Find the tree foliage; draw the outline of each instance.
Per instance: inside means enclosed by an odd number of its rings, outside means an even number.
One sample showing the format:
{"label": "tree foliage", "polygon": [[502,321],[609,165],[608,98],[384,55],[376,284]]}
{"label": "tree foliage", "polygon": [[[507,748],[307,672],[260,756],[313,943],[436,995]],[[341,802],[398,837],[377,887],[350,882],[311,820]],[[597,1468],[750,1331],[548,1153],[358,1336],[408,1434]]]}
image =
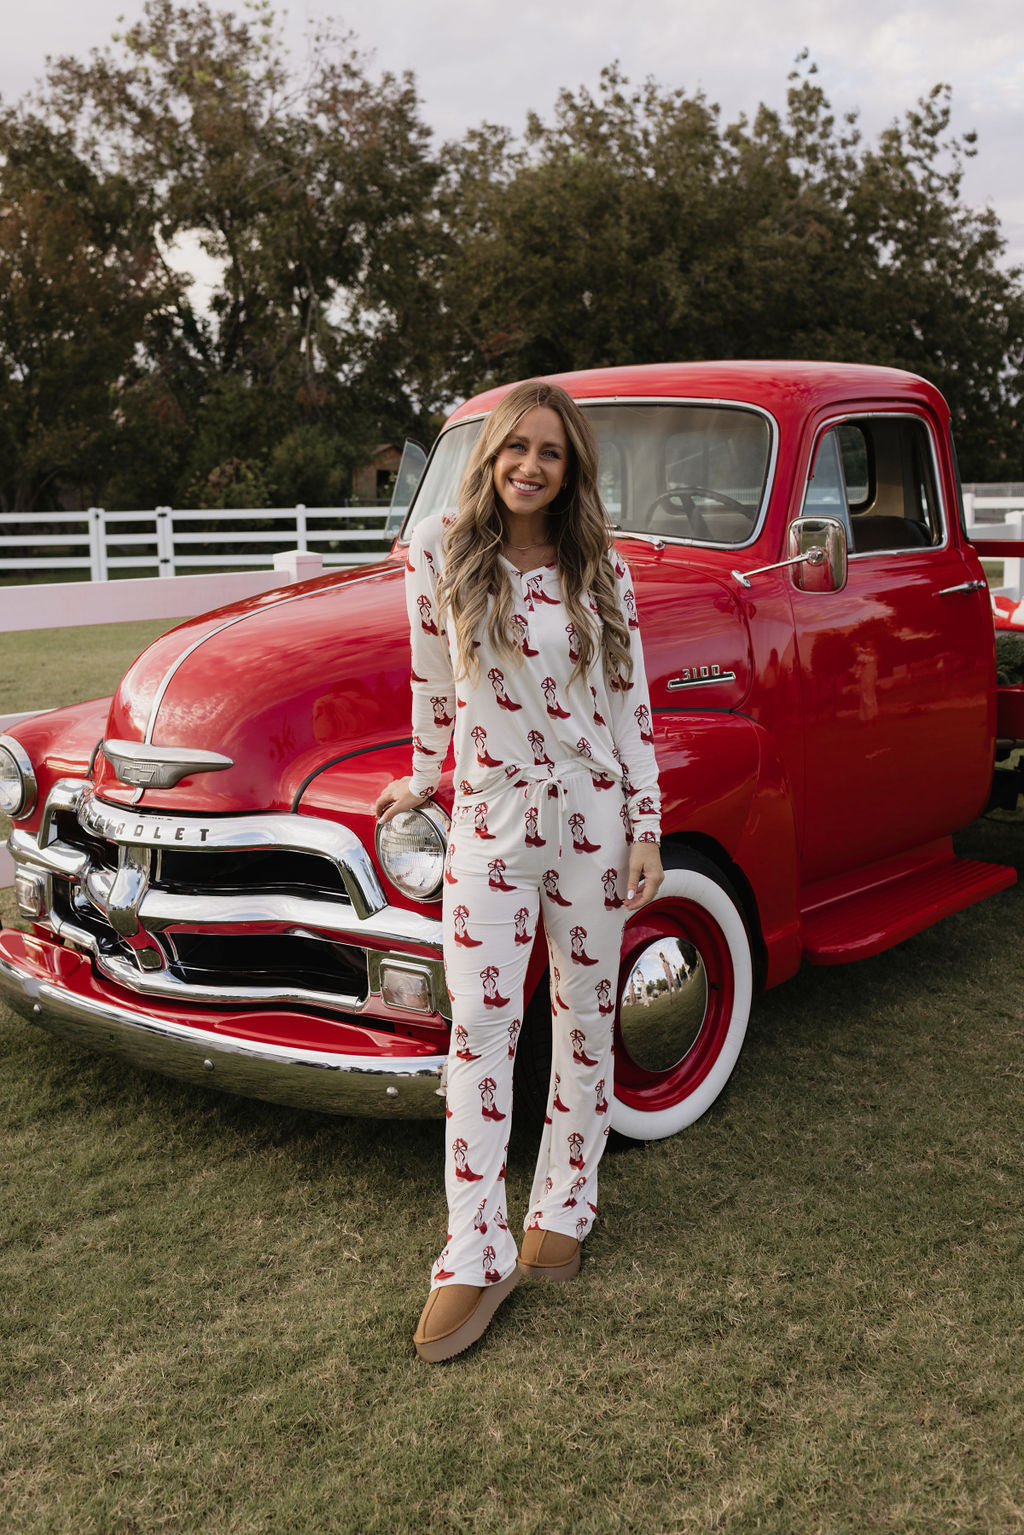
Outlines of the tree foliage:
{"label": "tree foliage", "polygon": [[[439,411],[464,393],[497,380],[603,364],[714,357],[803,357],[892,363],[930,376],[951,399],[968,479],[1024,475],[1017,420],[1024,369],[1024,293],[1019,272],[1003,269],[1004,244],[995,214],[963,204],[963,169],[974,140],[950,133],[950,90],[937,88],[869,144],[853,114],[837,119],[807,59],[797,63],[781,113],[764,106],[729,123],[702,94],[629,82],[611,65],[595,90],[561,91],[548,121],[532,115],[521,139],[487,123],[434,153],[411,76],[374,75],[348,34],[316,32],[301,68],[284,52],[268,0],[254,0],[240,19],[201,0],[146,0],[140,20],[85,60],[58,58],[35,99],[0,110],[0,505],[25,511],[57,504],[154,505],[329,504],[346,496],[352,469],[382,441],[429,433]],[[209,304],[197,310],[176,268],[186,250],[204,252],[219,272]]]}
{"label": "tree foliage", "polygon": [[1019,272],[1000,269],[1004,245],[994,213],[966,208],[961,197],[964,159],[974,151],[972,135],[950,136],[950,89],[941,85],[870,145],[863,144],[854,113],[837,121],[810,65],[791,75],[784,116],[761,106],[753,118],[722,125],[718,109],[699,94],[662,90],[652,81],[633,89],[614,66],[604,70],[599,91],[561,92],[551,123],[532,116],[521,144],[498,132],[480,131],[447,151],[444,189],[454,244],[444,272],[445,309],[451,324],[452,386],[463,388],[506,377],[617,363],[722,357],[814,358],[882,363],[924,373],[948,395],[957,420],[965,468],[971,477],[1006,477],[1022,463],[1015,422],[1024,365],[1024,305]]}

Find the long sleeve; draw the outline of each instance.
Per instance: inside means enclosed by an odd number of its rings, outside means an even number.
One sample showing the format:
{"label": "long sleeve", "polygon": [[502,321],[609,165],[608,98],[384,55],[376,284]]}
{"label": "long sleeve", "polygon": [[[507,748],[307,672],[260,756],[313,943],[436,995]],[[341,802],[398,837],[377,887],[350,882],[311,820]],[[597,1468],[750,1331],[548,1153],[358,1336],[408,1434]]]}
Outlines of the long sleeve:
{"label": "long sleeve", "polygon": [[632,579],[627,566],[613,550],[612,561],[617,581],[620,609],[627,624],[633,668],[630,687],[612,692],[610,722],[616,752],[622,771],[633,838],[637,841],[659,841],[661,806],[649,692]]}
{"label": "long sleeve", "polygon": [[447,638],[438,621],[436,553],[432,552],[421,526],[414,530],[406,561],[405,589],[410,628],[413,750],[410,787],[415,794],[430,795],[436,789],[449,746],[455,719],[455,686]]}

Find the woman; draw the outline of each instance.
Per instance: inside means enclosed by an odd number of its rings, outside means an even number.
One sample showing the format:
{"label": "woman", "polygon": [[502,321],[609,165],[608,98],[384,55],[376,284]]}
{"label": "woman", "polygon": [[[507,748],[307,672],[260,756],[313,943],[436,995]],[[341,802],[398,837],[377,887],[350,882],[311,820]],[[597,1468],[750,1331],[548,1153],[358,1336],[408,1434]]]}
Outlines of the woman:
{"label": "woman", "polygon": [[[443,885],[443,943],[453,1022],[447,1086],[446,1165],[449,1231],[413,1341],[422,1359],[450,1358],[479,1338],[521,1274],[557,1279],[573,1278],[597,1207],[597,1166],[607,1138],[618,961],[624,917],[654,897],[663,877],[658,844],[660,807],[647,688],[630,574],[611,546],[610,528],[597,491],[597,449],[591,427],[564,389],[534,380],[511,389],[485,420],[464,477],[456,516],[429,518],[414,531],[407,564],[407,599],[412,637],[413,773],[383,789],[375,807],[381,822],[425,802],[437,785],[454,728],[456,790]],[[515,1050],[523,1014],[523,987],[539,913],[543,915],[550,962],[553,1045],[548,1109],[520,1254],[508,1227],[504,1188]]]}

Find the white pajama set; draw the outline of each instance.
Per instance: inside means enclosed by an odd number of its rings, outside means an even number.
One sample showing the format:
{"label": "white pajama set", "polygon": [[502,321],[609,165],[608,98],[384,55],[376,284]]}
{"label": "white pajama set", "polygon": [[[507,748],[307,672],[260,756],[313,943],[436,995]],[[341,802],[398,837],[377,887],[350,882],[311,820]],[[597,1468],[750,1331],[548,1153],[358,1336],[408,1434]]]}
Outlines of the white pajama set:
{"label": "white pajama set", "polygon": [[478,682],[453,675],[454,627],[438,625],[437,583],[443,568],[444,520],[436,515],[415,528],[407,559],[406,590],[412,653],[413,793],[428,794],[436,788],[454,730],[456,792],[443,881],[443,943],[453,1021],[446,1103],[446,1189],[449,1207],[448,1241],[432,1269],[432,1288],[448,1282],[479,1286],[503,1280],[516,1266],[517,1246],[508,1226],[504,1187],[516,1042],[522,1024],[524,981],[540,912],[549,949],[553,1033],[552,1072],[544,1130],[525,1225],[584,1238],[597,1211],[597,1165],[607,1140],[613,1085],[612,1039],[630,841],[659,839],[660,805],[648,693],[630,572],[613,549],[612,561],[634,661],[627,688],[608,687],[599,646],[588,675],[569,682],[578,651],[554,564],[522,574],[507,560],[522,665],[494,652],[484,631],[477,642]]}

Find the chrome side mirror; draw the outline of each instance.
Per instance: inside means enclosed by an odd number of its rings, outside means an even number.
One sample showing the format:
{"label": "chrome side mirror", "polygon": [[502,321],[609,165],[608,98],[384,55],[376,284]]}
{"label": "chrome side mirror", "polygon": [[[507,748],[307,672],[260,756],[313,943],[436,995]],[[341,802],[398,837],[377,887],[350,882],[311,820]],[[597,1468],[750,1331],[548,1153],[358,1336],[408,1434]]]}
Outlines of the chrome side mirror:
{"label": "chrome side mirror", "polygon": [[791,573],[794,585],[800,590],[819,592],[839,592],[846,586],[848,571],[848,549],[845,525],[836,518],[806,516],[796,519],[790,526],[788,536],[788,553],[800,563],[793,564]]}
{"label": "chrome side mirror", "polygon": [[804,591],[838,592],[845,587],[848,571],[848,553],[845,525],[836,519],[824,517],[800,517],[790,525],[788,536],[789,558],[746,572],[734,568],[730,573],[745,588],[751,587],[751,577],[776,569],[791,567],[794,585]]}

